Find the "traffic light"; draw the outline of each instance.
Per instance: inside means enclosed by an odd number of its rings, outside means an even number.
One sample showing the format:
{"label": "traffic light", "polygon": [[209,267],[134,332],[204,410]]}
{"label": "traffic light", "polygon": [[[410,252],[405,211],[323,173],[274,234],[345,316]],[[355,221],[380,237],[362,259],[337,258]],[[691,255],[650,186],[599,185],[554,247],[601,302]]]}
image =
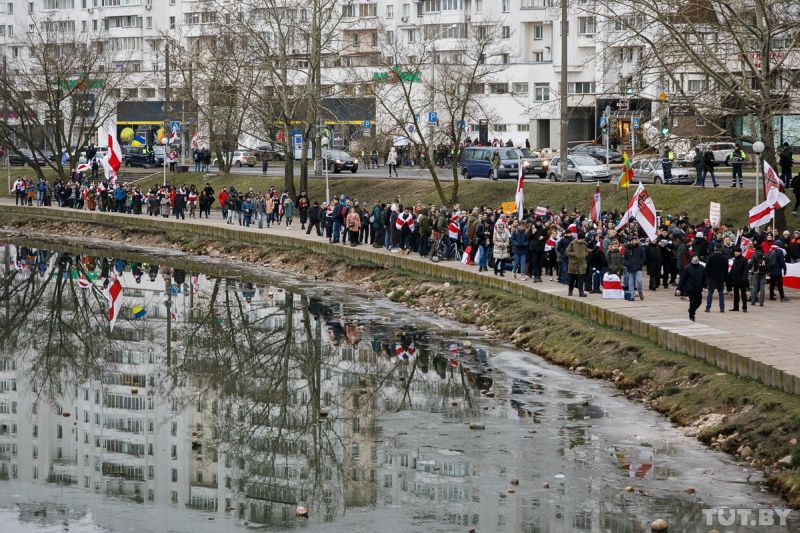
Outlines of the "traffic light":
{"label": "traffic light", "polygon": [[669,129],[667,126],[663,126],[660,131],[661,135],[665,137],[668,135],[670,130]]}
{"label": "traffic light", "polygon": [[632,87],[628,87],[626,91],[627,96],[632,96],[634,92]]}

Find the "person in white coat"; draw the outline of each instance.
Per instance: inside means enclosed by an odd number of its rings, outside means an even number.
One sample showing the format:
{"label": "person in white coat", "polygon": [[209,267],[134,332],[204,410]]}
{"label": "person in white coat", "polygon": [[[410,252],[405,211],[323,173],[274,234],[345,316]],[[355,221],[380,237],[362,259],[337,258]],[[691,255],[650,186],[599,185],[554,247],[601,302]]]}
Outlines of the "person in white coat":
{"label": "person in white coat", "polygon": [[396,178],[398,177],[397,170],[396,171],[397,163],[397,159],[398,155],[394,147],[392,147],[389,152],[387,156],[387,164],[389,171],[389,177],[391,177],[393,171]]}

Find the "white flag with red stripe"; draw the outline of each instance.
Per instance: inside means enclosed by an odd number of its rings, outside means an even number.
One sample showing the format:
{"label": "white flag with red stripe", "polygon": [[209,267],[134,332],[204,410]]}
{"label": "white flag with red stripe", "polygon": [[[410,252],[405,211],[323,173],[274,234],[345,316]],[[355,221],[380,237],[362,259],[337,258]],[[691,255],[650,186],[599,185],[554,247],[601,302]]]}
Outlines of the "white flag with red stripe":
{"label": "white flag with red stripe", "polygon": [[194,149],[198,149],[199,145],[198,140],[198,132],[195,128],[194,133],[191,142],[191,144]]}
{"label": "white flag with red stripe", "polygon": [[88,289],[92,286],[92,282],[88,279],[84,277],[80,277],[77,282],[80,288],[84,289]]}
{"label": "white flag with red stripe", "polygon": [[[775,188],[778,192],[783,193],[785,189],[785,183],[780,178],[768,162],[764,159],[763,163],[764,179],[764,188],[765,198],[768,197],[771,190]],[[776,209],[784,206],[775,206]]]}
{"label": "white flag with red stripe", "polygon": [[471,246],[467,246],[462,254],[461,263],[465,265],[469,265],[471,261],[470,262],[470,257],[472,249],[472,247]]}
{"label": "white flag with red stripe", "polygon": [[547,210],[546,208],[541,206],[537,206],[535,209],[535,216],[538,216],[543,217],[548,215]]}
{"label": "white flag with red stripe", "polygon": [[555,248],[557,244],[559,238],[555,238],[551,235],[547,240],[545,244],[544,251],[548,252]]}
{"label": "white flag with red stripe", "polygon": [[624,292],[621,281],[618,275],[611,273],[607,273],[603,275],[602,286],[602,297],[606,299],[624,299]]}
{"label": "white flag with red stripe", "polygon": [[783,282],[784,286],[796,289],[800,289],[800,263],[787,263],[786,267],[787,271],[783,278]]}
{"label": "white flag with red stripe", "polygon": [[114,134],[108,133],[108,152],[106,156],[102,161],[104,171],[112,186],[115,186],[117,177],[117,173],[122,163],[122,154],[120,146]]}
{"label": "white flag with red stripe", "polygon": [[91,166],[87,164],[83,163],[85,164],[78,164],[76,168],[76,172],[82,173],[87,172],[91,170]]}
{"label": "white flag with red stripe", "polygon": [[766,200],[749,210],[748,224],[752,227],[758,227],[768,223],[773,219],[775,209],[779,209],[790,203],[790,199],[782,192],[781,192],[777,186],[773,186],[768,189]]}
{"label": "white flag with red stripe", "polygon": [[113,331],[114,326],[121,310],[123,295],[123,289],[118,276],[115,276],[113,280],[104,292],[109,304],[109,331]]}
{"label": "white flag with red stripe", "polygon": [[596,186],[595,192],[593,196],[590,213],[590,220],[598,222],[600,221],[601,205],[601,196],[599,182]]}
{"label": "white flag with red stripe", "polygon": [[657,226],[656,209],[652,199],[640,181],[639,185],[634,195],[631,199],[627,210],[616,229],[619,230],[625,226],[630,219],[635,219],[651,240],[657,238]]}
{"label": "white flag with red stripe", "polygon": [[523,185],[524,183],[524,174],[521,155],[518,160],[518,180],[516,193],[515,198],[516,208],[518,215],[519,220],[523,219],[524,191]]}

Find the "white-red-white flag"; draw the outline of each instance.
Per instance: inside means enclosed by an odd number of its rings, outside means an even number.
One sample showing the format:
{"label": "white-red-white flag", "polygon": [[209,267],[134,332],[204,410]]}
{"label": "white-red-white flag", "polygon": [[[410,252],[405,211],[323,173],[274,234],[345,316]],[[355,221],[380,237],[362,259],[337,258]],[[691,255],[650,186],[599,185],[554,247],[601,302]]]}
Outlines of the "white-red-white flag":
{"label": "white-red-white flag", "polygon": [[82,173],[87,172],[91,170],[91,166],[87,164],[83,163],[84,164],[78,164],[76,168],[76,172]]}
{"label": "white-red-white flag", "polygon": [[82,277],[77,280],[77,282],[80,288],[84,289],[88,289],[92,286],[92,282],[88,279],[84,277]]}
{"label": "white-red-white flag", "polygon": [[114,326],[121,310],[123,295],[123,289],[118,276],[116,275],[104,292],[109,304],[109,331],[113,331]]}
{"label": "white-red-white flag", "polygon": [[601,221],[600,220],[601,206],[601,196],[599,184],[597,184],[593,197],[590,212],[590,220],[597,222]]}
{"label": "white-red-white flag", "polygon": [[791,201],[777,186],[773,186],[768,189],[766,200],[749,210],[748,224],[752,227],[757,227],[766,224],[772,220],[774,216],[774,210],[782,208]]}
{"label": "white-red-white flag", "polygon": [[523,220],[524,189],[523,187],[524,181],[524,174],[522,160],[521,155],[518,160],[518,180],[516,193],[515,198],[516,208],[519,220]]}
{"label": "white-red-white flag", "polygon": [[198,132],[195,128],[194,133],[191,142],[191,144],[194,149],[198,149],[199,145],[198,138]]}
{"label": "white-red-white flag", "polygon": [[548,215],[547,210],[546,208],[541,206],[537,206],[535,209],[535,216],[538,216],[543,217]]}
{"label": "white-red-white flag", "polygon": [[549,236],[545,244],[544,251],[548,252],[555,248],[556,244],[557,246],[558,239],[553,237],[554,236]]}
{"label": "white-red-white flag", "polygon": [[631,199],[627,210],[616,229],[619,230],[627,224],[629,220],[635,219],[651,240],[657,238],[657,226],[656,209],[652,199],[640,181],[638,187],[634,195]]}
{"label": "white-red-white flag", "polygon": [[108,152],[105,158],[101,159],[106,177],[112,186],[116,186],[117,173],[122,163],[122,154],[120,146],[114,134],[108,133]]}
{"label": "white-red-white flag", "polygon": [[[782,194],[785,190],[785,184],[766,160],[763,161],[764,181],[764,189],[765,199],[769,196],[770,192],[773,188]],[[779,208],[777,205],[775,209]]]}

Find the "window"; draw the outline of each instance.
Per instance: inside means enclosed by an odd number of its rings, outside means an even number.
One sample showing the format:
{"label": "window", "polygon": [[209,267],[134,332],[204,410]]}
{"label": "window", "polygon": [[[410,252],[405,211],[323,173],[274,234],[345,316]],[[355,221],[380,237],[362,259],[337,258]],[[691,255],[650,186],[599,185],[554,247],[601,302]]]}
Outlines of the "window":
{"label": "window", "polygon": [[596,21],[595,17],[578,17],[578,35],[594,35],[596,32]]}
{"label": "window", "polygon": [[502,65],[503,64],[508,64],[510,60],[510,57],[508,53],[504,53],[500,55]]}
{"label": "window", "polygon": [[148,29],[152,29],[152,17],[148,16],[147,18],[146,16],[146,28]]}
{"label": "window", "polygon": [[527,82],[518,82],[512,84],[512,90],[514,94],[523,94],[527,95],[529,91],[529,87]]}
{"label": "window", "polygon": [[9,15],[13,15],[14,11],[14,4],[10,2],[7,5],[7,12]]}
{"label": "window", "polygon": [[483,12],[483,0],[475,0],[475,11],[479,13],[482,12]]}
{"label": "window", "polygon": [[508,94],[508,83],[492,83],[488,85],[490,89],[490,94]]}
{"label": "window", "polygon": [[536,83],[534,86],[534,101],[550,101],[549,87],[549,83]]}
{"label": "window", "polygon": [[171,491],[171,499],[172,503],[178,503],[178,495],[177,491]]}
{"label": "window", "polygon": [[74,0],[44,0],[44,9],[74,9]]}
{"label": "window", "polygon": [[345,17],[356,17],[356,11],[358,6],[357,5],[349,4],[350,5],[346,5],[342,6],[342,16]]}
{"label": "window", "polygon": [[692,93],[706,90],[708,87],[708,83],[706,79],[698,80],[693,80],[689,79],[688,82],[687,91]]}
{"label": "window", "polygon": [[505,124],[493,124],[492,129],[496,132],[506,132],[507,130],[507,125]]}
{"label": "window", "polygon": [[169,19],[169,28],[171,29],[175,29],[176,27],[176,17],[174,16],[170,16]]}
{"label": "window", "polygon": [[502,0],[502,12],[506,13],[510,11],[510,0]]}
{"label": "window", "polygon": [[171,458],[173,459],[177,459],[177,445],[171,445]]}
{"label": "window", "polygon": [[528,124],[518,124],[517,127],[517,131],[522,132],[529,132],[530,130],[530,125]]}
{"label": "window", "polygon": [[388,19],[392,19],[394,15],[394,5],[387,5],[386,8],[386,18]]}
{"label": "window", "polygon": [[416,41],[416,31],[414,30],[407,30],[407,39],[408,43],[415,43]]}
{"label": "window", "polygon": [[568,94],[594,94],[594,82],[568,82]]}
{"label": "window", "polygon": [[405,2],[402,6],[402,17],[408,19],[410,15],[410,4],[406,3]]}
{"label": "window", "polygon": [[386,34],[386,40],[387,44],[394,44],[394,31],[387,31]]}
{"label": "window", "polygon": [[544,53],[540,51],[538,51],[532,53],[532,61],[535,63],[539,63],[544,62]]}
{"label": "window", "polygon": [[369,4],[359,4],[359,17],[377,17],[377,3],[371,3]]}
{"label": "window", "polygon": [[173,469],[175,468],[171,469],[171,478],[172,482],[177,482],[178,480],[178,473],[177,469]]}
{"label": "window", "polygon": [[543,38],[543,25],[539,24],[533,26],[533,39],[536,40],[542,40]]}
{"label": "window", "polygon": [[502,26],[502,38],[506,39],[510,38],[511,30],[510,26]]}
{"label": "window", "polygon": [[33,13],[34,11],[34,2],[29,2],[28,5],[28,13]]}

